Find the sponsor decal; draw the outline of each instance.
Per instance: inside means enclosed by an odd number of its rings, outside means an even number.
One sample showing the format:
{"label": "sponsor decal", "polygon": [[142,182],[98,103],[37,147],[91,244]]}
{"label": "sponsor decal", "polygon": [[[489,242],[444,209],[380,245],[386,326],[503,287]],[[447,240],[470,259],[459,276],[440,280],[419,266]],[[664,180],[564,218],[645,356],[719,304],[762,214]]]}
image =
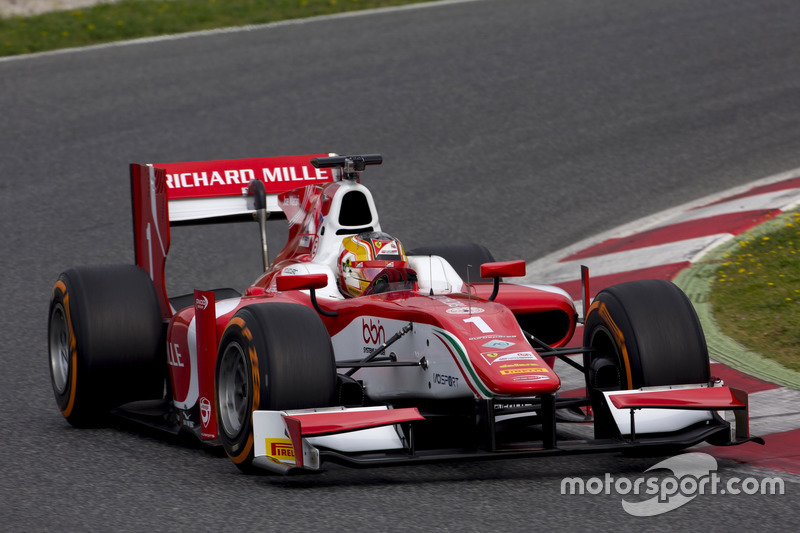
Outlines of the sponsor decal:
{"label": "sponsor decal", "polygon": [[478,398],[486,399],[492,397],[493,394],[481,380],[475,370],[463,345],[458,339],[448,332],[437,328],[433,328],[434,335],[441,340],[455,360],[466,381],[468,387],[475,393]]}
{"label": "sponsor decal", "polygon": [[282,274],[287,275],[297,275],[300,271],[295,267],[290,266],[283,269]]}
{"label": "sponsor decal", "polygon": [[484,309],[480,308],[465,306],[464,301],[452,298],[448,296],[431,296],[432,299],[449,307],[447,312],[453,314],[469,314],[471,313],[476,314],[484,312]]}
{"label": "sponsor decal", "polygon": [[538,374],[527,374],[529,375],[517,376],[511,379],[514,381],[523,382],[545,380],[549,378],[544,375]]}
{"label": "sponsor decal", "polygon": [[326,169],[311,168],[304,166],[297,168],[298,167],[278,167],[273,169],[267,168],[262,168],[262,178],[265,183],[274,182],[301,181],[326,181],[330,179]]}
{"label": "sponsor decal", "polygon": [[494,334],[490,335],[484,335],[475,337],[471,337],[467,340],[473,341],[477,341],[486,339],[505,338],[510,338],[515,339],[519,337],[516,335],[501,335]]}
{"label": "sponsor decal", "polygon": [[166,182],[169,189],[200,187],[225,186],[234,185],[248,185],[251,180],[255,179],[255,174],[253,169],[227,169],[229,170],[205,172],[186,172],[182,173],[166,174]]}
{"label": "sponsor decal", "polygon": [[501,354],[497,352],[491,352],[487,353],[481,353],[481,355],[490,365],[498,362],[521,361],[519,360],[530,361],[538,361],[538,359],[533,352],[517,352]]}
{"label": "sponsor decal", "polygon": [[376,250],[376,255],[395,255],[399,254],[397,245],[395,241],[384,241],[372,240],[372,244],[373,244]]}
{"label": "sponsor decal", "polygon": [[379,320],[374,321],[371,319],[366,319],[362,318],[362,332],[363,342],[370,344],[381,344],[385,342],[385,331]]}
{"label": "sponsor decal", "polygon": [[281,460],[295,461],[295,455],[291,440],[289,439],[273,439],[265,438],[266,448],[266,452],[268,456]]}
{"label": "sponsor decal", "polygon": [[433,375],[433,382],[438,385],[441,385],[453,388],[458,388],[459,377],[440,374],[435,372]]}
{"label": "sponsor decal", "polygon": [[199,402],[200,408],[201,419],[203,427],[208,427],[211,417],[211,404],[209,400],[205,397],[201,397]]}
{"label": "sponsor decal", "polygon": [[195,305],[197,309],[201,310],[205,310],[208,306],[209,303],[207,297],[203,296],[201,298],[197,298],[195,302]]}
{"label": "sponsor decal", "polygon": [[445,311],[450,314],[476,314],[483,313],[484,309],[476,307],[451,307]]}
{"label": "sponsor decal", "polygon": [[[232,169],[166,174],[166,184],[171,189],[200,188],[239,185],[247,186],[252,180],[256,179],[256,171],[250,167],[241,169]],[[331,181],[326,169],[317,169],[306,166],[298,167],[290,166],[271,168],[262,168],[258,179],[266,184],[278,182]]]}
{"label": "sponsor decal", "polygon": [[539,367],[539,365],[535,363],[517,363],[515,364],[504,364],[500,365],[500,368],[506,368],[525,367]]}
{"label": "sponsor decal", "polygon": [[285,197],[283,201],[283,205],[287,207],[299,207],[300,205],[300,200],[299,196],[293,194]]}
{"label": "sponsor decal", "polygon": [[177,343],[168,343],[168,365],[178,367],[183,367],[184,365],[182,358],[182,355],[180,351],[180,345]]}
{"label": "sponsor decal", "polygon": [[495,404],[494,410],[501,411],[507,409],[511,409],[528,408],[532,407],[532,404],[528,403],[516,403],[512,404]]}
{"label": "sponsor decal", "polygon": [[[165,184],[169,191],[169,199],[246,195],[250,183],[257,180],[263,182],[268,194],[287,192],[305,185],[333,181],[333,174],[331,170],[314,168],[309,162],[311,155],[274,158],[264,158],[174,163],[155,163],[154,167],[165,169]],[[302,202],[302,198],[295,194],[284,203],[288,205]]]}
{"label": "sponsor decal", "polygon": [[494,339],[482,345],[483,346],[491,349],[500,350],[508,348],[514,345],[516,343],[501,340],[499,339]]}
{"label": "sponsor decal", "polygon": [[518,368],[512,369],[500,370],[500,374],[503,375],[526,374],[531,373],[548,373],[549,371],[544,368]]}
{"label": "sponsor decal", "polygon": [[191,419],[192,415],[191,411],[181,409],[177,411],[181,426],[182,425],[190,428],[194,428],[197,424]]}

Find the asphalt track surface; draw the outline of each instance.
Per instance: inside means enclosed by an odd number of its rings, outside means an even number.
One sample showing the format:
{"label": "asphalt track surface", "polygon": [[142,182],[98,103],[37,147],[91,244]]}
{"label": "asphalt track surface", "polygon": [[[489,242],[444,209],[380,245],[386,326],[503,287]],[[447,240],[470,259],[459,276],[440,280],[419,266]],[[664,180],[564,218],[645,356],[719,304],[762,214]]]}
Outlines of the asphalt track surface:
{"label": "asphalt track surface", "polygon": [[[499,0],[458,3],[180,39],[0,61],[0,195],[2,306],[0,374],[0,517],[6,530],[193,530],[514,531],[585,529],[632,531],[644,528],[795,530],[799,484],[787,474],[785,496],[704,495],[667,514],[637,519],[623,512],[620,495],[560,495],[562,477],[640,476],[658,460],[607,455],[363,470],[332,469],[318,476],[244,477],[224,457],[124,427],[74,431],[57,412],[50,387],[46,351],[46,317],[50,289],[59,272],[74,265],[133,262],[127,164],[325,152],[382,152],[386,162],[363,176],[375,195],[383,226],[409,246],[442,241],[476,241],[488,245],[499,259],[533,259],[601,231],[720,190],[800,166],[800,31],[800,4],[790,0],[679,1]],[[174,230],[169,272],[171,292],[225,285],[243,288],[260,270],[255,228],[227,227]],[[775,475],[722,460],[718,472],[722,477]]]}

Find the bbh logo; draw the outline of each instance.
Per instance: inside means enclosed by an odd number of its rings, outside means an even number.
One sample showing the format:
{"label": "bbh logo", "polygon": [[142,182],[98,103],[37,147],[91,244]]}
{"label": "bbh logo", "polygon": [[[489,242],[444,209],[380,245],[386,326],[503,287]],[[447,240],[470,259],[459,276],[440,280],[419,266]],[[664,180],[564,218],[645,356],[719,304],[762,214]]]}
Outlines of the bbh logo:
{"label": "bbh logo", "polygon": [[367,320],[362,318],[362,334],[364,342],[370,344],[380,344],[385,342],[385,332],[384,328],[379,322],[373,323],[372,319]]}

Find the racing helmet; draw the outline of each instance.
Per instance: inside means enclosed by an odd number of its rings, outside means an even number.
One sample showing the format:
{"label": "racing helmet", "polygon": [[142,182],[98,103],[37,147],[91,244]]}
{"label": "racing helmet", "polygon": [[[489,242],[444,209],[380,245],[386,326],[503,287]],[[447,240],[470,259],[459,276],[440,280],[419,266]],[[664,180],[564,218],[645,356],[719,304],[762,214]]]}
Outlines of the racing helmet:
{"label": "racing helmet", "polygon": [[386,268],[396,267],[403,268],[408,268],[408,260],[400,241],[383,232],[366,232],[346,237],[342,243],[338,261],[338,281],[341,292],[347,296],[361,296],[376,276]]}

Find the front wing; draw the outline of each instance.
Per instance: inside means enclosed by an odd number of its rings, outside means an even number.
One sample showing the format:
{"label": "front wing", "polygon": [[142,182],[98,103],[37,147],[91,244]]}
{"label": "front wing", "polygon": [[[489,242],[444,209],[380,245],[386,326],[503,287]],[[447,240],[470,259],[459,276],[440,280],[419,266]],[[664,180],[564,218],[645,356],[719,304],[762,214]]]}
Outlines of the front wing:
{"label": "front wing", "polygon": [[[706,441],[719,445],[730,445],[753,441],[763,444],[762,438],[749,436],[747,394],[743,391],[725,386],[692,386],[656,387],[639,390],[604,392],[609,412],[599,419],[614,425],[613,435],[602,438],[560,441],[556,435],[556,410],[559,404],[554,398],[513,399],[513,405],[528,404],[521,411],[542,427],[541,440],[499,445],[494,436],[500,416],[495,416],[496,408],[504,403],[511,404],[512,400],[489,400],[486,405],[489,416],[483,418],[483,426],[491,435],[485,440],[456,449],[416,449],[413,427],[420,422],[431,422],[415,408],[394,409],[384,406],[351,408],[339,407],[294,411],[254,411],[253,416],[255,466],[281,474],[298,469],[316,471],[325,461],[356,467],[382,466],[440,461],[512,458],[546,455],[598,453],[658,447],[681,449]],[[727,421],[719,415],[720,411],[733,413],[733,421]],[[596,434],[609,434],[607,429]]]}

